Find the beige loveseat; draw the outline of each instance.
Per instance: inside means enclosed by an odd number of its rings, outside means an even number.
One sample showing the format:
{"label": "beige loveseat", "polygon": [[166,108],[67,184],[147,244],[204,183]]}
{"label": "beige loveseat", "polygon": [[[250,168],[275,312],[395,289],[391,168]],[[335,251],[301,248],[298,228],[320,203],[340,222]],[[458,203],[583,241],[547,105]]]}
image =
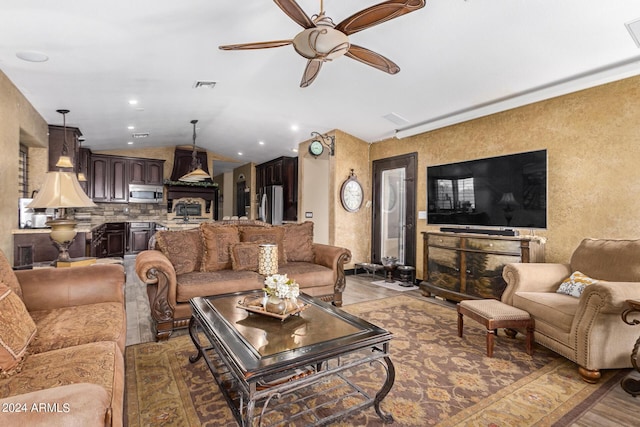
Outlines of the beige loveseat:
{"label": "beige loveseat", "polygon": [[158,231],[155,236],[155,249],[141,252],[136,259],[136,273],[141,280],[146,283],[156,338],[160,340],[167,339],[175,329],[186,327],[191,316],[190,299],[197,296],[209,296],[263,288],[264,278],[257,273],[258,263],[258,246],[262,243],[278,244],[279,273],[297,281],[302,292],[342,306],[342,293],[345,287],[344,265],[352,259],[349,249],[333,246],[313,243],[313,223],[308,221],[300,224],[288,224],[276,227],[260,221],[242,220],[202,223],[197,229],[181,231]]}
{"label": "beige loveseat", "polygon": [[[624,323],[621,318],[622,311],[628,307],[626,299],[640,299],[640,240],[606,240],[584,239],[573,253],[569,264],[544,263],[540,264],[508,264],[502,272],[508,286],[502,296],[502,302],[529,312],[535,321],[535,341],[578,364],[581,377],[588,382],[598,382],[601,370],[631,367],[630,355],[638,335],[638,330]],[[587,282],[596,281],[586,286],[579,297],[557,292],[562,282],[577,272],[584,273]]]}
{"label": "beige loveseat", "polygon": [[123,354],[126,336],[124,292],[125,275],[122,265],[97,265],[68,268],[48,268],[13,272],[4,254],[0,253],[0,409],[0,426],[119,426],[123,425],[124,367]]}

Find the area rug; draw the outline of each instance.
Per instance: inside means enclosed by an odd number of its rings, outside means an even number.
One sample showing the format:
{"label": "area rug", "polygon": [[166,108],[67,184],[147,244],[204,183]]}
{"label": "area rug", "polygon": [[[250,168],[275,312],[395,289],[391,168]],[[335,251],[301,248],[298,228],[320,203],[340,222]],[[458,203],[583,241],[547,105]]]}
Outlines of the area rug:
{"label": "area rug", "polygon": [[391,283],[384,280],[374,281],[370,283],[374,284],[374,285],[397,291],[401,291],[401,292],[420,289],[419,287],[414,285],[410,286],[403,286],[402,287],[403,283],[399,281],[395,281]]}
{"label": "area rug", "polygon": [[[520,426],[567,425],[569,418],[579,417],[578,406],[584,407],[604,387],[619,379],[620,371],[607,371],[598,385],[585,384],[579,377],[574,364],[539,346],[532,357],[526,354],[524,340],[520,337],[513,340],[500,333],[496,341],[493,358],[486,358],[486,331],[472,321],[466,322],[463,339],[457,337],[455,310],[408,296],[398,296],[346,306],[345,310],[391,331],[394,335],[391,345],[391,356],[396,368],[395,385],[382,403],[382,409],[393,414],[396,426]],[[187,334],[162,343],[146,343],[126,348],[126,421],[129,426],[233,426],[237,425],[203,360],[190,364],[187,358],[194,353],[194,348]],[[369,408],[339,422],[336,426],[382,426],[374,410]],[[357,381],[361,377],[364,387],[370,383],[378,385],[383,373],[355,371],[352,375]]]}

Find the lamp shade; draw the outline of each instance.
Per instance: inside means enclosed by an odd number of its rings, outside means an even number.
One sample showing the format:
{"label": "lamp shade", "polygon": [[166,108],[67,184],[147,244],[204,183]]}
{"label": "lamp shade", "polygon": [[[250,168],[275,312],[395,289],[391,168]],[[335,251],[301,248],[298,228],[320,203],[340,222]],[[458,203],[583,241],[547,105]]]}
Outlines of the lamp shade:
{"label": "lamp shade", "polygon": [[507,193],[503,193],[501,198],[498,203],[499,205],[514,206],[518,205],[518,204],[513,194],[514,193],[509,192]]}
{"label": "lamp shade", "polygon": [[209,174],[201,169],[202,168],[196,168],[196,169],[186,174],[180,178],[179,177],[179,181],[188,182],[198,182],[203,181],[206,179],[211,178]]}
{"label": "lamp shade", "polygon": [[87,196],[81,187],[74,172],[66,172],[56,171],[47,173],[44,184],[30,204],[26,207],[33,208],[62,208],[93,207],[97,205]]}

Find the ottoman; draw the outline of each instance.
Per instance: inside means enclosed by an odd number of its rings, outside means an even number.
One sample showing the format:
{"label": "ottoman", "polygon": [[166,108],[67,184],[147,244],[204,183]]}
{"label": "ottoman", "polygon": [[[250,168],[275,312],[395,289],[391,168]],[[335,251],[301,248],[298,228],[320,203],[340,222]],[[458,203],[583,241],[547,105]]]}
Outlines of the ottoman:
{"label": "ottoman", "polygon": [[[526,311],[511,306],[494,299],[482,299],[480,300],[463,300],[457,305],[458,317],[458,336],[463,337],[463,318],[465,315],[474,320],[482,324],[486,327],[487,331],[486,341],[487,345],[487,356],[492,357],[493,353],[494,339],[498,328],[526,328],[526,351],[531,356],[533,352],[533,343],[534,321]],[[515,337],[516,332],[510,336]]]}

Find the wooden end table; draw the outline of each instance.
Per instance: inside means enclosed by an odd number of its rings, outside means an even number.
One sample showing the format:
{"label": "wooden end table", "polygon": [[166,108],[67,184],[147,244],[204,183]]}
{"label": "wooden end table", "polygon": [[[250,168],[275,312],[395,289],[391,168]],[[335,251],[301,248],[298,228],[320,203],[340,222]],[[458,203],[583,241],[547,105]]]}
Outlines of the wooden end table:
{"label": "wooden end table", "polygon": [[[630,314],[640,314],[640,301],[636,300],[626,300],[627,304],[629,304],[630,308],[623,311],[621,315],[623,321],[629,325],[636,325],[640,324],[640,320],[636,319],[628,319]],[[621,387],[628,393],[635,397],[640,395],[640,380],[629,378],[624,378],[621,382]],[[638,352],[640,348],[640,336],[634,346],[631,353],[631,361],[632,365],[636,371],[640,372],[637,360],[638,358]]]}

